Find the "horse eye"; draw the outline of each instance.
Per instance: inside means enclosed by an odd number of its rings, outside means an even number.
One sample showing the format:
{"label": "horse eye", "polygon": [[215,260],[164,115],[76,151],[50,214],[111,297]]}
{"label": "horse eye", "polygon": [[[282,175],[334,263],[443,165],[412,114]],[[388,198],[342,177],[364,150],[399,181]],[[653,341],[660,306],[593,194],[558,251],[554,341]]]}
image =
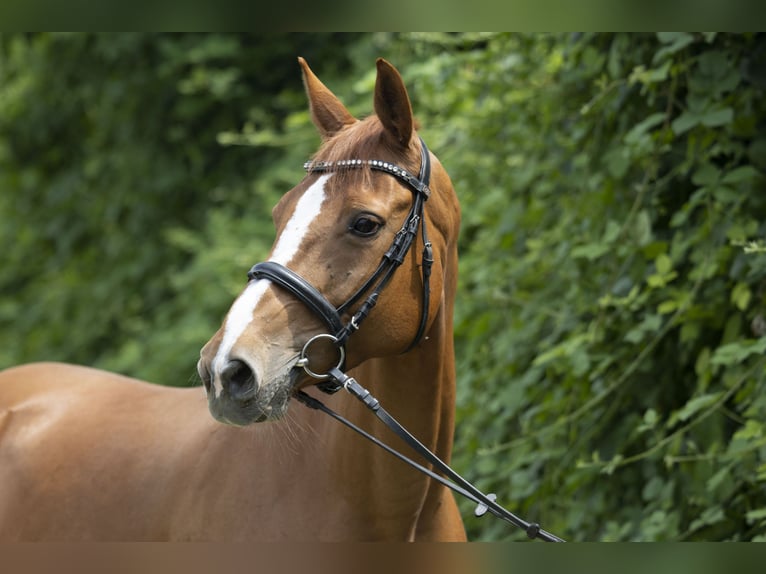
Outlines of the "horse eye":
{"label": "horse eye", "polygon": [[351,232],[361,237],[370,237],[376,234],[381,227],[381,223],[368,216],[359,216],[352,224],[349,228]]}

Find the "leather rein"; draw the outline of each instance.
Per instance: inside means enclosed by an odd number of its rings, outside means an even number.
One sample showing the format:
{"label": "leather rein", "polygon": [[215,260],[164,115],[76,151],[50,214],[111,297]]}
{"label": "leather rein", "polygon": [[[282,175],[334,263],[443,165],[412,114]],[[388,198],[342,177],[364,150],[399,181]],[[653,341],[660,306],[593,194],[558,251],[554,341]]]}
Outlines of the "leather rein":
{"label": "leather rein", "polygon": [[[406,219],[375,271],[349,299],[336,308],[320,292],[305,279],[285,266],[273,261],[259,262],[248,273],[249,280],[268,279],[286,290],[302,302],[325,322],[331,332],[312,337],[304,346],[296,366],[303,368],[307,374],[319,381],[317,387],[325,393],[333,393],[343,389],[362,402],[380,420],[437,470],[441,475],[421,465],[395,450],[338,414],[318,400],[302,391],[296,393],[295,398],[308,407],[322,411],[424,474],[477,504],[475,515],[481,516],[488,512],[524,530],[529,538],[552,542],[563,542],[564,540],[542,529],[539,524],[527,522],[496,503],[495,494],[485,494],[456,472],[426,447],[387,412],[373,396],[352,377],[343,372],[345,361],[345,341],[359,328],[376,304],[380,294],[404,260],[420,228],[424,247],[421,262],[423,285],[421,318],[415,337],[404,352],[411,350],[422,339],[427,325],[430,296],[429,280],[433,261],[432,245],[428,240],[424,215],[424,205],[431,192],[429,187],[431,167],[430,155],[427,146],[421,137],[421,163],[418,177],[387,161],[353,159],[334,162],[306,162],[303,167],[309,174],[366,168],[390,174],[409,187],[413,193],[413,203]],[[310,347],[320,339],[329,339],[339,350],[338,364],[323,374],[311,370],[308,357]],[[357,310],[344,325],[341,316],[368,294]]]}

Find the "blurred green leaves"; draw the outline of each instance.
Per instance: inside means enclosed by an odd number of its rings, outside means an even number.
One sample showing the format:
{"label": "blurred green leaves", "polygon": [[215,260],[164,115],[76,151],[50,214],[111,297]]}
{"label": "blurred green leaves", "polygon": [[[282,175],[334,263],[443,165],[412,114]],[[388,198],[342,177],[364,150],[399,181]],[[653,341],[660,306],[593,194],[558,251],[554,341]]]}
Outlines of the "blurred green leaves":
{"label": "blurred green leaves", "polygon": [[[747,539],[765,531],[743,519],[749,507],[765,503],[762,483],[752,482],[766,455],[760,437],[735,435],[753,411],[763,414],[764,348],[748,329],[764,312],[766,277],[762,255],[734,245],[758,245],[766,230],[766,193],[763,169],[749,159],[760,136],[752,127],[766,121],[762,88],[742,78],[743,63],[765,48],[762,36],[671,33],[654,35],[491,36],[481,49],[446,53],[438,39],[433,39],[440,72],[426,77],[443,110],[460,110],[457,116],[434,109],[423,125],[452,145],[432,144],[449,170],[462,199],[461,284],[456,321],[459,380],[459,417],[455,457],[461,466],[512,507],[541,521],[547,528],[586,540]],[[470,522],[471,531],[490,538],[517,536],[488,524]],[[727,467],[728,489],[707,488],[722,464]],[[725,448],[737,436],[741,460]],[[648,483],[657,485],[650,496],[640,495]],[[477,462],[473,450],[486,453]]]}

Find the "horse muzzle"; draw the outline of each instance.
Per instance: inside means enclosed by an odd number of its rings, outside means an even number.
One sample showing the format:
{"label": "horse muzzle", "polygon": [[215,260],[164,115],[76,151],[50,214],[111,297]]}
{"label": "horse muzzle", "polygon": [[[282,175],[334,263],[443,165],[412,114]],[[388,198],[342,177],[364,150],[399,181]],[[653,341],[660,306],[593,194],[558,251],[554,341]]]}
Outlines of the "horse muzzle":
{"label": "horse muzzle", "polygon": [[293,385],[292,377],[264,382],[260,381],[252,368],[244,360],[232,359],[215,372],[211,372],[206,363],[201,360],[197,367],[207,394],[209,410],[214,418],[220,422],[240,426],[282,418],[286,412]]}

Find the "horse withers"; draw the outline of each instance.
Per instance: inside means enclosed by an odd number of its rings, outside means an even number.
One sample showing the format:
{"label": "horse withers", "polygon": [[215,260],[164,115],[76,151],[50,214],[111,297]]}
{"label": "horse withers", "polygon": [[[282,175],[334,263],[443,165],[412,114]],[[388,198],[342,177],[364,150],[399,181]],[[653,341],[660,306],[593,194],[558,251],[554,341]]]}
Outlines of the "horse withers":
{"label": "horse withers", "polygon": [[[311,115],[323,141],[305,176],[272,210],[277,233],[268,263],[256,265],[246,286],[229,311],[220,329],[202,349],[198,369],[204,389],[165,387],[90,368],[56,363],[29,364],[0,372],[0,540],[465,540],[464,526],[450,491],[372,446],[322,414],[291,400],[299,390],[316,395],[316,379],[307,372],[323,373],[337,363],[372,391],[421,441],[444,460],[449,461],[454,427],[455,381],[452,323],[457,267],[458,202],[447,173],[416,134],[409,96],[399,73],[386,61],[378,60],[373,115],[358,121],[300,59]],[[354,398],[343,392],[330,396],[327,403],[373,435],[387,440],[392,438]],[[428,163],[426,183],[408,174],[421,174]]]}

